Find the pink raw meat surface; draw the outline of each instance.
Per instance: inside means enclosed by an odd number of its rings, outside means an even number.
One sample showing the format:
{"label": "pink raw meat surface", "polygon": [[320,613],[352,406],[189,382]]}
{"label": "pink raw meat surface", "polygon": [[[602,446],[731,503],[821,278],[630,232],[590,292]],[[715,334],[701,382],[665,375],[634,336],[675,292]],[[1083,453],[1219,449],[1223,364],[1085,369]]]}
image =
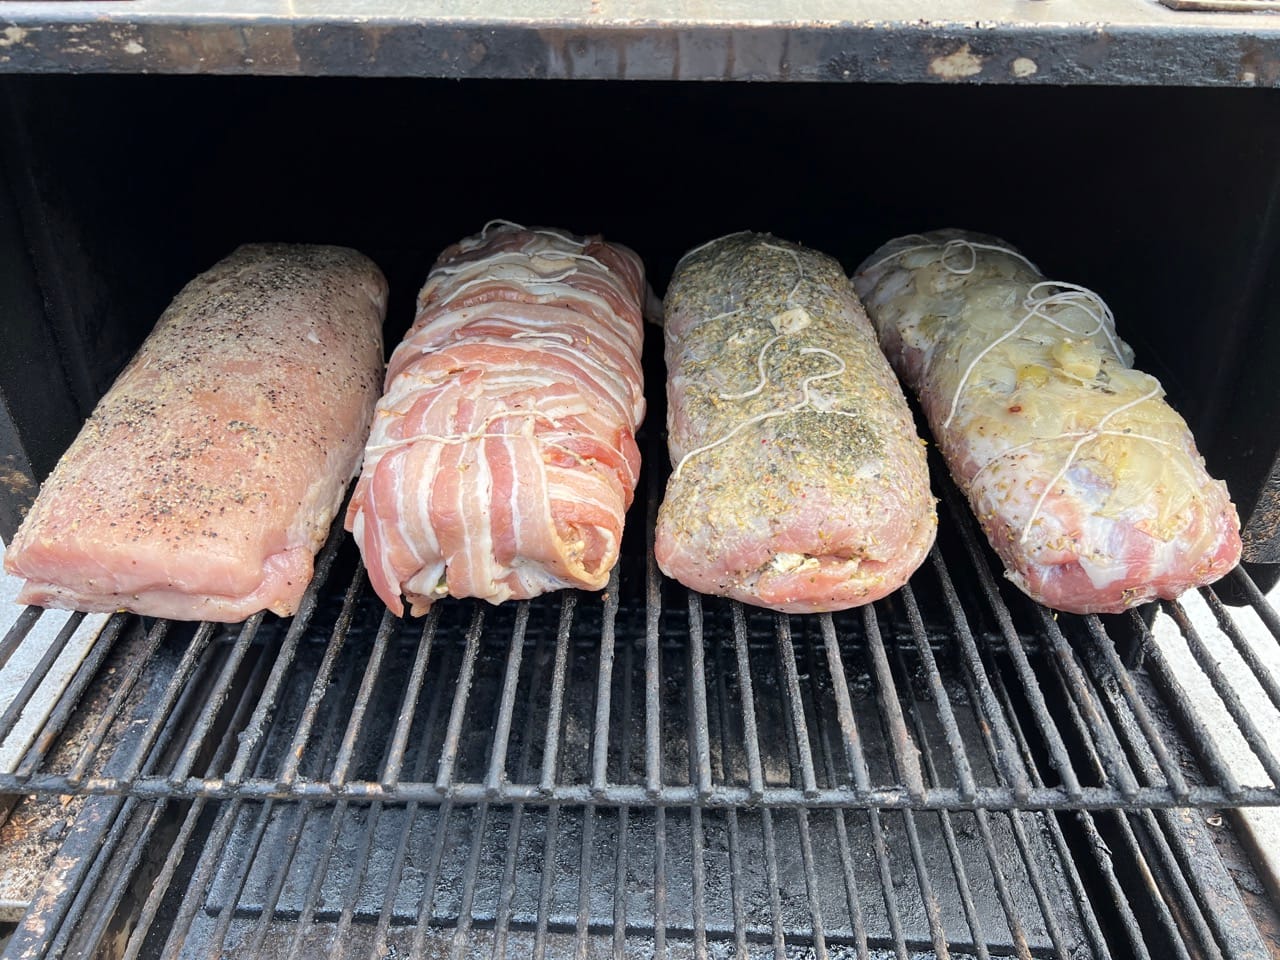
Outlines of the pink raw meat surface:
{"label": "pink raw meat surface", "polygon": [[718,239],[687,254],[677,268],[665,300],[669,448],[674,469],[659,513],[655,549],[661,570],[693,589],[783,611],[799,613],[839,610],[873,601],[902,586],[922,561],[935,537],[936,517],[923,447],[899,385],[876,343],[875,334],[839,264],[820,253],[761,234],[741,233]]}
{"label": "pink raw meat surface", "polygon": [[375,402],[382,365],[381,329],[387,290],[378,267],[355,251],[335,246],[245,245],[185,286],[98,406],[48,479],[5,555],[6,570],[27,580],[19,602],[90,611],[126,610],[176,619],[237,621],[261,610],[292,614],[312,576],[312,563],[356,469]]}
{"label": "pink raw meat surface", "polygon": [[1132,368],[1133,352],[1117,335],[1110,311],[1096,294],[1072,284],[1046,280],[1028,260],[1001,240],[949,229],[895,240],[878,249],[860,268],[854,280],[894,367],[918,395],[944,458],[1006,568],[1006,576],[1032,598],[1058,610],[1080,613],[1115,613],[1157,597],[1171,598],[1220,578],[1238,562],[1241,550],[1238,518],[1225,484],[1209,476],[1185,421],[1165,401],[1157,379]]}
{"label": "pink raw meat surface", "polygon": [[393,355],[346,523],[360,546],[374,588],[393,611],[403,614],[402,593],[417,616],[443,595],[481,597],[491,602],[527,598],[562,587],[602,588],[618,558],[625,512],[632,499],[641,459],[633,436],[645,412],[641,366],[643,266],[631,250],[601,240],[495,222],[478,235],[446,249],[434,266],[419,297],[415,323]]}

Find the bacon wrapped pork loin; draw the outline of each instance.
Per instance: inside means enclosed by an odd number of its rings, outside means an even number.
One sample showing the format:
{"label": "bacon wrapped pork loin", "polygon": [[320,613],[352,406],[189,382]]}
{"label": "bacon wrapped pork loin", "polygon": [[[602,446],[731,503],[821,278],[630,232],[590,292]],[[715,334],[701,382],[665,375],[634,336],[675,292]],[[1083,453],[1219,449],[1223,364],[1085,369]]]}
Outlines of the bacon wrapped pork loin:
{"label": "bacon wrapped pork loin", "polygon": [[415,323],[388,363],[385,394],[378,404],[360,479],[346,515],[378,595],[399,615],[404,594],[416,616],[444,595],[480,597],[495,603],[566,587],[602,589],[618,557],[625,512],[633,497],[641,459],[633,436],[645,411],[641,365],[643,266],[631,250],[600,240],[499,222],[443,251],[420,293]]}

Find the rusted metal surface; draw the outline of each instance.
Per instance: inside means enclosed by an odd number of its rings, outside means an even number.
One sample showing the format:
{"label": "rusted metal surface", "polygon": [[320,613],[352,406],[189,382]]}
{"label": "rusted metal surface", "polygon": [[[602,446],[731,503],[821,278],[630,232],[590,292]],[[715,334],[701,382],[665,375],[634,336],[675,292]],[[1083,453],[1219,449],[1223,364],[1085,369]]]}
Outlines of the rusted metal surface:
{"label": "rusted metal surface", "polygon": [[38,889],[44,876],[87,798],[24,797],[14,808],[0,830],[0,921],[13,922],[19,920]]}
{"label": "rusted metal surface", "polygon": [[1277,463],[1261,490],[1253,510],[1246,518],[1243,531],[1244,557],[1250,562],[1273,564],[1280,563],[1280,463]]}
{"label": "rusted metal surface", "polygon": [[1267,11],[1280,11],[1280,2],[1276,0],[1160,0],[1164,5],[1174,10],[1189,11],[1248,12]]}
{"label": "rusted metal surface", "polygon": [[554,78],[1065,84],[1168,84],[1216,86],[1274,86],[1280,83],[1280,18],[1263,13],[1187,12],[1140,0],[974,2],[939,18],[937,5],[914,0],[800,3],[795,0],[742,0],[729,4],[546,0],[520,5],[455,0],[421,8],[395,0],[194,0],[121,0],[57,2],[19,0],[0,7],[0,71]]}
{"label": "rusted metal surface", "polygon": [[[0,809],[6,813],[0,828],[0,921],[17,921],[39,891],[87,801],[87,797],[63,796],[6,795],[0,799]],[[128,630],[122,642],[107,655],[103,671],[94,678],[81,697],[73,691],[64,692],[68,712],[65,727],[58,722],[53,723],[37,749],[46,751],[45,764],[64,770],[71,765],[90,737],[97,717],[111,698],[114,675],[143,654],[138,631]],[[110,730],[103,749],[114,750],[123,731]],[[141,698],[140,693],[129,702],[134,708]]]}

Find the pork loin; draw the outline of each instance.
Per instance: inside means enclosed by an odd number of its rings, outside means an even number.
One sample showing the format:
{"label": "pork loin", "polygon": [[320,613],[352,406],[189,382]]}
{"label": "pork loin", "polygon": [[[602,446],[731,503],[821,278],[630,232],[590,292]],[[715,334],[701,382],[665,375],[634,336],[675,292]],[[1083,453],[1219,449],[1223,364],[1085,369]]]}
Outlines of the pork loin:
{"label": "pork loin", "polygon": [[5,555],[6,570],[26,579],[19,602],[90,611],[127,610],[168,618],[237,621],[263,609],[291,615],[312,576],[312,564],[359,461],[378,390],[382,364],[381,333],[387,290],[382,274],[369,259],[339,246],[244,245],[184,287],[102,400],[47,480]]}
{"label": "pork loin", "polygon": [[1209,476],[1185,421],[1165,402],[1159,380],[1132,367],[1133,351],[1117,334],[1112,313],[1095,293],[1073,284],[1047,280],[1032,263],[1003,241],[960,230],[897,238],[879,249],[860,267],[855,280],[886,351],[904,381],[916,390],[950,471],[967,496],[1009,579],[1034,599],[1056,609],[1080,613],[1117,612],[1156,597],[1170,598],[1221,577],[1237,563],[1241,549],[1238,518],[1225,484]]}
{"label": "pork loin", "polygon": [[395,613],[403,614],[402,593],[417,616],[444,595],[480,597],[494,603],[566,587],[602,589],[618,557],[625,511],[631,503],[640,467],[634,433],[645,413],[641,365],[643,270],[639,257],[620,245],[496,221],[478,234],[443,251],[420,294],[415,324],[392,355],[357,487],[345,521],[359,544],[375,590]]}
{"label": "pork loin", "polygon": [[717,239],[687,254],[677,267],[665,300],[669,448],[673,469],[658,516],[655,553],[662,571],[693,589],[787,612],[832,611],[871,602],[900,587],[921,562],[935,538],[936,518],[924,451],[902,392],[877,344],[875,334],[839,264],[823,254],[763,234],[741,233]]}

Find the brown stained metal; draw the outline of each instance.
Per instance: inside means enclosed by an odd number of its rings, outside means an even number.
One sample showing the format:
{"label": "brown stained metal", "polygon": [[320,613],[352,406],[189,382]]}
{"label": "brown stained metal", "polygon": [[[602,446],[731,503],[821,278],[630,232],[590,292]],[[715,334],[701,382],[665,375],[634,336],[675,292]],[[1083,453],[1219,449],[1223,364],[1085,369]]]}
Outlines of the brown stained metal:
{"label": "brown stained metal", "polygon": [[179,25],[169,28],[148,29],[143,46],[154,45],[158,56],[174,64],[185,62],[191,65],[191,72],[214,73],[238,72],[238,68],[272,74],[303,73],[303,62],[295,44],[296,31],[287,25],[255,24],[247,29],[238,28],[214,31]]}
{"label": "brown stained metal", "polygon": [[[1240,882],[1229,874],[1234,860],[1231,849],[1235,838],[1225,831],[1209,828],[1203,812],[1184,809],[1174,809],[1160,813],[1165,830],[1179,835],[1185,856],[1196,862],[1216,861],[1221,855],[1229,870],[1207,872],[1201,875],[1198,894],[1213,916],[1216,923],[1229,925],[1224,935],[1261,936],[1272,958],[1280,960],[1280,916],[1276,903],[1268,903],[1255,896],[1259,892],[1253,881]],[[1233,907],[1241,893],[1254,887],[1256,909],[1250,909],[1247,913]]]}
{"label": "brown stained metal", "polygon": [[16,498],[20,501],[25,502],[26,507],[19,508],[23,513],[33,499],[37,490],[37,485],[33,477],[13,464],[14,457],[0,458],[0,485],[3,489],[6,496]]}
{"label": "brown stained metal", "polygon": [[[1271,960],[1280,960],[1280,871],[1272,870],[1270,863],[1280,856],[1280,851],[1259,848],[1256,834],[1245,810],[1233,810],[1228,812],[1232,829],[1226,830],[1214,827],[1212,835],[1228,872],[1232,874],[1245,906],[1269,950]],[[1258,871],[1260,883],[1251,882],[1241,860],[1246,856],[1261,867]],[[1169,816],[1176,816],[1179,812],[1171,812]]]}
{"label": "brown stained metal", "polygon": [[[25,795],[0,798],[0,807],[6,818],[0,828],[0,921],[17,921],[37,892],[46,897],[51,879],[57,876],[56,859],[73,825],[77,824],[87,798],[83,796]],[[68,769],[92,737],[97,718],[110,702],[115,677],[144,654],[145,649],[140,632],[135,632],[121,641],[103,670],[87,690],[61,733],[46,730],[33,749],[48,749],[43,763],[50,769]],[[123,730],[113,726],[101,745],[106,757],[115,750]],[[141,697],[135,696],[128,704],[129,711],[137,707]]]}
{"label": "brown stained metal", "polygon": [[1280,3],[1275,0],[1160,0],[1160,2],[1171,9],[1183,11],[1235,12],[1280,11]]}
{"label": "brown stained metal", "polygon": [[28,465],[24,463],[25,458],[16,454],[0,455],[0,535],[7,539],[11,538],[33,503],[39,486]]}
{"label": "brown stained metal", "polygon": [[1280,563],[1280,471],[1273,470],[1262,490],[1253,509],[1246,517],[1242,533],[1244,547],[1243,556],[1247,562],[1260,563]]}
{"label": "brown stained metal", "polygon": [[[1241,37],[1240,43],[1242,52],[1240,58],[1241,80],[1262,85],[1274,85],[1280,82],[1280,59],[1274,49],[1265,44],[1256,43],[1251,37]],[[1273,4],[1273,9],[1280,11],[1280,2]]]}
{"label": "brown stained metal", "polygon": [[0,72],[81,72],[613,79],[735,80],[1040,84],[1166,84],[1218,86],[1276,86],[1280,55],[1280,20],[1265,14],[1179,13],[1150,3],[1135,7],[1120,0],[1098,0],[1072,5],[1070,21],[1037,17],[1034,5],[1015,9],[993,3],[963,20],[905,16],[902,4],[863,0],[825,21],[805,5],[744,3],[731,16],[706,10],[654,18],[577,14],[556,16],[549,2],[518,18],[494,4],[481,4],[464,16],[427,15],[392,0],[364,0],[346,7],[311,2],[301,14],[293,4],[254,0],[201,0],[187,5],[160,0],[107,0],[81,10],[41,0],[17,0],[0,7]]}
{"label": "brown stained metal", "polygon": [[13,922],[18,920],[35,894],[58,852],[70,826],[74,822],[85,802],[85,798],[31,796],[20,799],[0,829],[0,921]]}

